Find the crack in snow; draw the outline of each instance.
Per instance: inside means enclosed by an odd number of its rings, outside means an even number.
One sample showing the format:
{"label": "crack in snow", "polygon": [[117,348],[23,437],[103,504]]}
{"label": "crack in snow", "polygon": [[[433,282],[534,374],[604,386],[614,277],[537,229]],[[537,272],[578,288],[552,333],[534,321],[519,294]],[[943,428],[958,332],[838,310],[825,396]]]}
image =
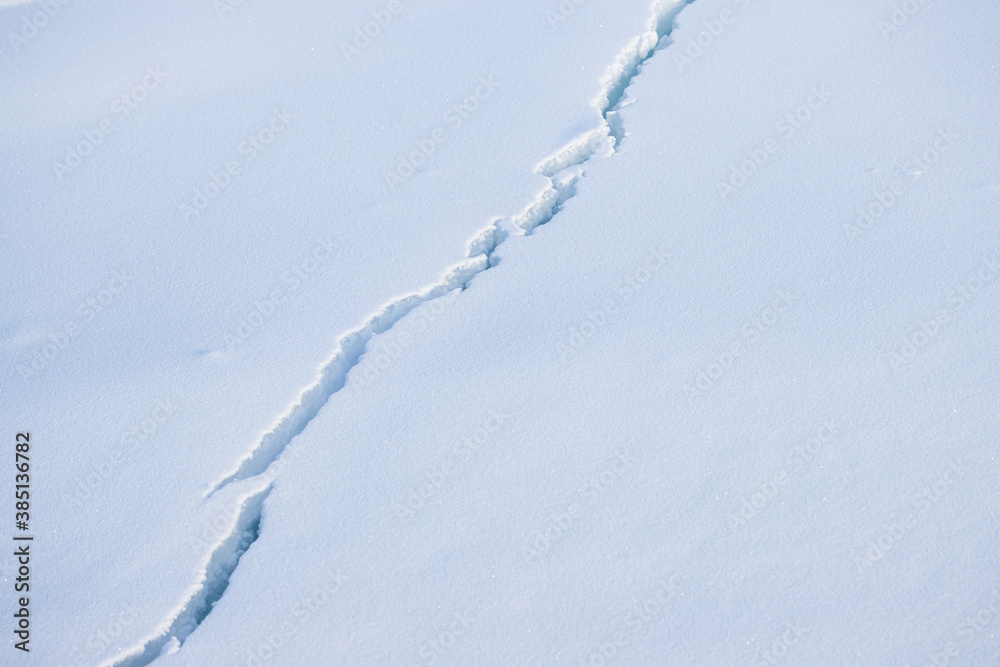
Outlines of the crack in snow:
{"label": "crack in snow", "polygon": [[[493,253],[509,235],[497,219],[470,240],[466,259],[448,269],[440,281],[418,292],[399,297],[385,306],[362,326],[341,336],[333,356],[320,368],[320,376],[279,419],[275,427],[262,437],[252,452],[241,461],[236,470],[215,485],[205,497],[210,497],[227,485],[263,474],[336,392],[345,386],[349,372],[358,364],[372,338],[387,331],[400,319],[419,305],[437,298],[456,289],[464,290],[472,279],[495,264]],[[649,30],[631,41],[619,54],[601,81],[601,91],[593,103],[604,121],[599,127],[575,139],[536,166],[535,171],[551,181],[520,213],[509,218],[523,236],[551,220],[568,200],[576,195],[576,185],[583,176],[583,165],[596,156],[611,156],[625,134],[615,112],[633,78],[671,30],[677,12],[694,0],[658,0],[654,5]]]}
{"label": "crack in snow", "polygon": [[654,54],[660,42],[672,32],[676,14],[693,0],[658,0],[653,6],[653,14],[649,30],[631,41],[618,55],[601,81],[602,90],[592,103],[601,115],[603,122],[599,127],[575,139],[536,166],[535,172],[550,179],[549,185],[542,190],[526,208],[510,220],[528,235],[536,228],[548,222],[558,213],[564,203],[576,194],[575,185],[584,175],[582,166],[594,157],[610,157],[621,143],[625,135],[624,127],[616,111],[622,102],[627,89],[642,67]]}
{"label": "crack in snow", "polygon": [[269,482],[265,487],[242,497],[239,502],[240,510],[228,534],[218,541],[205,563],[200,579],[192,588],[191,592],[170,619],[154,631],[154,635],[125,656],[104,663],[105,667],[144,667],[163,654],[176,652],[186,639],[207,617],[225,592],[242,556],[259,537],[264,502],[273,488]]}
{"label": "crack in snow", "polygon": [[374,337],[387,331],[399,320],[419,305],[440,297],[456,289],[465,289],[472,278],[489,268],[493,251],[506,235],[495,222],[472,238],[469,243],[469,257],[448,269],[440,281],[418,292],[399,297],[386,305],[359,328],[342,335],[333,356],[321,366],[319,379],[301,394],[298,401],[286,411],[272,430],[264,436],[251,454],[244,458],[236,470],[214,486],[207,497],[211,496],[229,484],[263,474],[281,454],[295,436],[301,433],[333,395],[345,386],[349,372],[360,362],[368,344]]}
{"label": "crack in snow", "polygon": [[507,231],[498,218],[468,241],[467,258],[449,268],[438,282],[386,304],[360,327],[342,335],[332,356],[320,367],[318,380],[307,388],[232,472],[212,487],[205,499],[232,484],[255,478],[267,486],[244,497],[243,508],[230,534],[217,545],[207,562],[200,582],[168,623],[129,656],[107,664],[114,667],[143,667],[163,653],[175,653],[187,637],[201,624],[224,593],[242,555],[259,536],[263,505],[272,487],[273,475],[266,474],[292,441],[308,426],[332,396],[346,385],[348,374],[360,361],[371,339],[385,332],[416,307],[456,290],[465,290],[474,277],[496,265],[495,252],[511,233],[528,236],[538,226],[548,223],[576,193],[576,185],[584,176],[583,166],[594,157],[611,157],[626,133],[616,112],[630,83],[672,30],[677,13],[694,0],[655,0],[649,30],[633,39],[618,55],[601,81],[601,91],[593,103],[603,121],[599,127],[573,140],[537,165],[534,172],[549,179],[549,184],[521,212],[511,217],[512,229]]}

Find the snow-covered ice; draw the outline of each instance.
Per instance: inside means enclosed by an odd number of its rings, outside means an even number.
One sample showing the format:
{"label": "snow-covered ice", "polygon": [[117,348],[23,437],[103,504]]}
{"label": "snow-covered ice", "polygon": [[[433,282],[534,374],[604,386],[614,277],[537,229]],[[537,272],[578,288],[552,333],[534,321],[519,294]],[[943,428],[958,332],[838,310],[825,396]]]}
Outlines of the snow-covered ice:
{"label": "snow-covered ice", "polygon": [[[1000,304],[998,7],[990,3],[667,0],[468,3],[381,1],[352,4],[213,2],[87,4],[53,0],[0,8],[4,263],[0,416],[9,442],[0,493],[14,499],[14,433],[32,432],[31,652],[23,655],[11,630],[0,664],[75,665],[611,665],[992,665],[1000,661],[1000,577],[996,447]],[[3,614],[14,617],[14,548],[1,560]],[[17,535],[11,499],[0,540]]]}

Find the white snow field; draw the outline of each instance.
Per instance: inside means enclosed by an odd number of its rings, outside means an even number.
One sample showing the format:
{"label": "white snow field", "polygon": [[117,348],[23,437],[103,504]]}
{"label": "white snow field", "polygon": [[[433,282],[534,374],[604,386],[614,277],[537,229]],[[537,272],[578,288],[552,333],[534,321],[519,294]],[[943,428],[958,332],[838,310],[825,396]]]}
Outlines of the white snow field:
{"label": "white snow field", "polygon": [[[0,146],[3,154],[0,420],[5,430],[0,610],[8,620],[0,665],[227,665],[1000,665],[1000,502],[997,453],[1000,296],[1000,6],[990,2],[729,0],[444,2],[264,3],[230,0],[170,3],[47,1],[0,8]],[[15,526],[15,434],[30,431],[30,527]],[[20,603],[18,546],[30,534],[30,604]],[[28,654],[15,625],[20,608],[30,609]]]}

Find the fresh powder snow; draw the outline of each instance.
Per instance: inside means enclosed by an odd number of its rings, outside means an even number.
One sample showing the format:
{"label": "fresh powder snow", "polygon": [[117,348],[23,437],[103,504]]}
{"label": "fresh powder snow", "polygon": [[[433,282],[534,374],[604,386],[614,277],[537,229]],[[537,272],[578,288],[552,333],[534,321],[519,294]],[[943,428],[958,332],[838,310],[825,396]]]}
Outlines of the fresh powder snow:
{"label": "fresh powder snow", "polygon": [[207,0],[173,2],[0,2],[0,145],[3,149],[0,415],[6,443],[0,473],[4,643],[0,664],[57,666],[546,665],[983,665],[1000,665],[1000,503],[997,450],[1000,379],[1000,54],[1000,6],[990,2],[725,0],[291,3]]}

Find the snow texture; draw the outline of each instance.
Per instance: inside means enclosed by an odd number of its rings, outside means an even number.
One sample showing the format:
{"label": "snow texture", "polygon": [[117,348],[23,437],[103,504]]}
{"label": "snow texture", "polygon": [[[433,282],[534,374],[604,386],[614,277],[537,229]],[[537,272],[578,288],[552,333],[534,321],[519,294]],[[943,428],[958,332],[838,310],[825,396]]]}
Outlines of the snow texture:
{"label": "snow texture", "polygon": [[[0,422],[32,437],[31,653],[18,651],[11,633],[0,664],[121,667],[188,665],[993,665],[1000,662],[1000,497],[996,494],[1000,307],[1000,134],[997,130],[999,6],[994,3],[708,0],[309,3],[60,1],[0,4],[3,182]],[[17,561],[12,548],[0,561],[0,609],[13,618]],[[14,498],[14,466],[0,472],[0,496]]]}

